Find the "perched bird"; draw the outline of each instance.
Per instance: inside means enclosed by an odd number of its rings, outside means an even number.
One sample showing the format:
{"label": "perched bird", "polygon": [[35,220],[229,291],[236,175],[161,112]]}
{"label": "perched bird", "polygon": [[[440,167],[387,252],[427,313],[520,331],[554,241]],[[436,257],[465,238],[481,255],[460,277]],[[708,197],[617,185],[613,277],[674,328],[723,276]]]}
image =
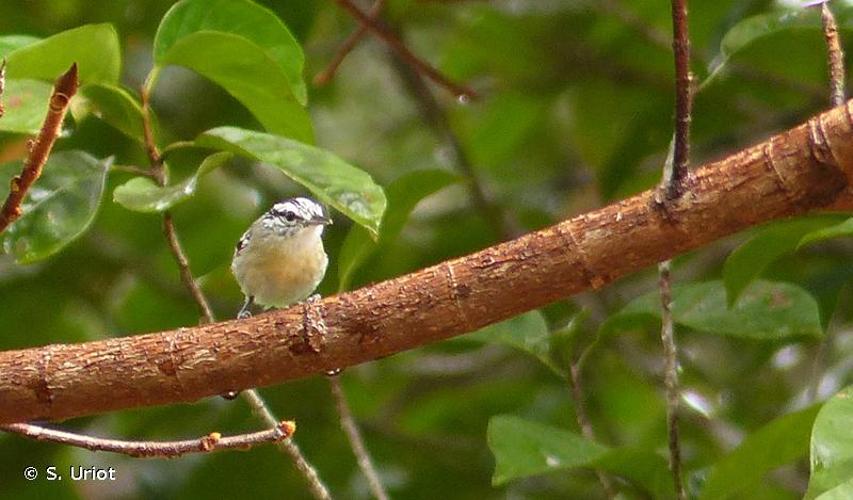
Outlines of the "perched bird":
{"label": "perched bird", "polygon": [[297,197],[280,201],[254,222],[238,241],[232,262],[231,269],[246,299],[237,317],[244,318],[251,316],[251,306],[256,303],[266,308],[283,307],[308,298],[316,288],[324,276],[328,262],[322,240],[323,227],[333,223],[322,205],[308,198]]}

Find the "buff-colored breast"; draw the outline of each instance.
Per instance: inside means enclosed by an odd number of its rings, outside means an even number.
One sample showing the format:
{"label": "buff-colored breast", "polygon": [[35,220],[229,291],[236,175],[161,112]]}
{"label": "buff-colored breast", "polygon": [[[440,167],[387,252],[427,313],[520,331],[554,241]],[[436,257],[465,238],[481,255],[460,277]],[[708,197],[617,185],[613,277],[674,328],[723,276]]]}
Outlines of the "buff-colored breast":
{"label": "buff-colored breast", "polygon": [[328,262],[321,239],[322,226],[314,226],[305,229],[290,237],[273,236],[262,238],[253,236],[248,243],[247,247],[240,251],[232,263],[232,270],[244,294],[254,297],[257,304],[267,307],[283,307],[305,299],[314,291],[324,276]]}

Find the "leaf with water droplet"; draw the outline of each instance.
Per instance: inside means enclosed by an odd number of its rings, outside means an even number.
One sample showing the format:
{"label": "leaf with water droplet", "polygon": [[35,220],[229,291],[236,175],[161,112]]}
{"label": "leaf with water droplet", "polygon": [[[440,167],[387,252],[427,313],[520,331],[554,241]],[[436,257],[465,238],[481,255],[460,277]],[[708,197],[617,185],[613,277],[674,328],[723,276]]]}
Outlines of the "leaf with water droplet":
{"label": "leaf with water droplet", "polygon": [[[81,151],[61,151],[51,155],[44,168],[42,175],[30,189],[22,205],[22,215],[2,234],[4,251],[13,255],[19,263],[29,263],[44,259],[56,253],[75,240],[87,230],[94,218],[102,197],[106,176],[111,160],[99,160]],[[1,178],[10,178],[21,171],[21,163],[17,162],[0,166]],[[7,198],[8,184],[0,187],[0,197]]]}

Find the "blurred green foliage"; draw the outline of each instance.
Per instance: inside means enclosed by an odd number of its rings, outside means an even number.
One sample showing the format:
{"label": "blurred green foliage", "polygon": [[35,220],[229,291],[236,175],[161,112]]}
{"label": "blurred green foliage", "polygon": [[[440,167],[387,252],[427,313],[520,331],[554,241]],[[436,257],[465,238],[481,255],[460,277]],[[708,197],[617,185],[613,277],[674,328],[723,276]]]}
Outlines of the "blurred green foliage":
{"label": "blurred green foliage", "polygon": [[[309,85],[356,24],[330,2],[168,1],[9,0],[0,4],[0,55],[7,56],[6,114],[0,121],[1,195],[39,125],[52,80],[77,60],[83,83],[56,151],[25,206],[25,216],[2,237],[7,254],[0,256],[0,348],[9,349],[162,330],[197,324],[199,312],[182,286],[155,212],[169,208],[198,279],[220,318],[233,316],[242,298],[228,268],[234,243],[251,221],[278,199],[310,190],[339,211],[325,241],[332,263],[319,292],[329,294],[398,275],[496,243],[494,214],[471,199],[471,170],[510,228],[531,231],[656,184],[671,136],[673,96],[669,3],[646,0],[388,1],[385,18],[412,50],[453,79],[476,87],[482,98],[464,103],[429,83],[426,96],[405,64],[369,36],[349,55],[328,87]],[[625,499],[669,496],[655,270],[649,268],[595,293],[583,294],[470,335],[352,368],[343,374],[344,386],[386,487],[393,498],[603,498],[593,467],[609,472]],[[676,259],[674,309],[681,352],[683,458],[691,494],[705,498],[841,498],[851,490],[853,409],[849,403],[853,347],[851,219],[841,214],[778,222],[750,230]],[[693,117],[694,164],[714,159],[766,137],[828,106],[824,48],[817,12],[790,10],[768,0],[691,1],[690,18],[698,92]],[[0,498],[109,498],[310,497],[286,458],[273,448],[145,461],[40,443],[0,434]],[[260,390],[279,417],[298,421],[297,440],[337,498],[369,498],[369,492],[338,423],[326,382],[319,377]],[[136,439],[180,439],[217,431],[228,435],[258,428],[245,405],[214,398],[190,405],[130,410],[65,422],[63,426],[95,435]],[[124,167],[145,167],[139,88],[151,88],[157,141],[168,154],[171,185],[161,189]],[[111,483],[24,481],[23,468],[73,465],[116,467],[119,481]],[[583,359],[580,387],[595,439],[582,436],[567,374]],[[853,9],[835,4],[846,47],[850,47]]]}

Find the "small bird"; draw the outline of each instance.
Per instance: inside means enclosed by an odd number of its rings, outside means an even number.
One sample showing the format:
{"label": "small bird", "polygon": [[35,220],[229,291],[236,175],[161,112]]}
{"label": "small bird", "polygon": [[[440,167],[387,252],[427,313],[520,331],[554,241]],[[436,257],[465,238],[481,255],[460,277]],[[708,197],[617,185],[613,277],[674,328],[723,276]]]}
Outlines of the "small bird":
{"label": "small bird", "polygon": [[255,221],[238,241],[232,262],[231,269],[245,297],[245,303],[238,314],[238,318],[251,317],[251,307],[256,303],[266,308],[283,307],[308,298],[324,277],[328,262],[322,240],[323,226],[333,224],[324,207],[315,201],[305,197],[297,197],[280,201]]}

